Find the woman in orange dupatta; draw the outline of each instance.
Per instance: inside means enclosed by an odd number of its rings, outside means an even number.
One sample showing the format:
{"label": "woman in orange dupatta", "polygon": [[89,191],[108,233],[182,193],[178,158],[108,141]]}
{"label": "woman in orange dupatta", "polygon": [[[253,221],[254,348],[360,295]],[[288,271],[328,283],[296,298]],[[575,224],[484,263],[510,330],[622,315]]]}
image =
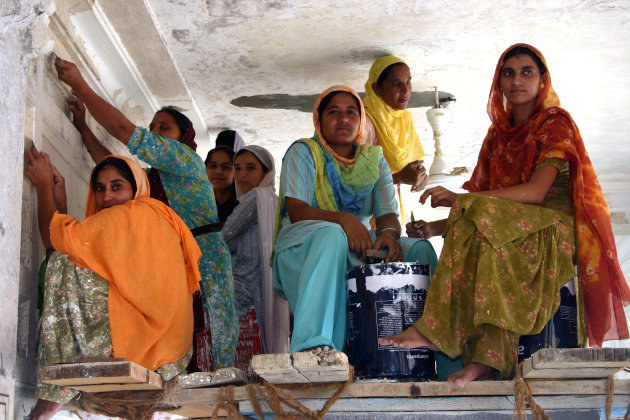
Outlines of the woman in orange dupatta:
{"label": "woman in orange dupatta", "polygon": [[[123,358],[159,372],[168,380],[184,371],[191,358],[193,327],[192,296],[199,288],[200,273],[197,265],[201,252],[190,231],[176,213],[160,201],[150,198],[147,175],[132,160],[117,156],[108,156],[95,167],[91,179],[85,220],[79,221],[66,214],[64,179],[50,163],[49,157],[33,148],[27,153],[28,165],[26,173],[37,189],[40,230],[45,246],[55,248],[47,267],[38,356],[39,367],[89,358]],[[77,395],[76,391],[38,382],[36,395],[39,399],[29,418],[47,419]]]}
{"label": "woman in orange dupatta", "polygon": [[576,125],[567,111],[561,108],[542,54],[530,45],[516,44],[504,52],[497,65],[487,108],[492,123],[481,149],[477,164],[471,179],[462,186],[473,194],[458,195],[442,187],[429,188],[420,198],[423,203],[430,196],[432,206],[451,206],[449,219],[427,223],[422,221],[407,225],[409,236],[428,237],[442,233],[445,239],[443,251],[431,284],[423,317],[408,330],[383,342],[405,347],[426,346],[439,349],[452,357],[463,355],[464,369],[449,376],[449,381],[461,385],[475,379],[491,375],[494,368],[503,378],[512,375],[516,365],[518,336],[538,333],[555,313],[559,304],[559,290],[573,275],[573,262],[577,259],[580,281],[586,313],[587,332],[590,346],[601,346],[604,340],[628,338],[628,329],[623,309],[630,301],[630,292],[618,262],[608,206]]}

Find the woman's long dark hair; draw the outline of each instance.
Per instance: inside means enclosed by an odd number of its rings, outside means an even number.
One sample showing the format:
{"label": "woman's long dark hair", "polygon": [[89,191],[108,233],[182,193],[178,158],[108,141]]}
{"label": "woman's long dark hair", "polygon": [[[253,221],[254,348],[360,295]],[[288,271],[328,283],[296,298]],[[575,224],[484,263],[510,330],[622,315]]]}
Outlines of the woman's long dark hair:
{"label": "woman's long dark hair", "polygon": [[164,106],[159,110],[155,113],[165,112],[173,117],[180,131],[181,135],[182,135],[186,132],[188,128],[191,120],[178,110],[171,106]]}
{"label": "woman's long dark hair", "polygon": [[135,179],[131,170],[127,163],[123,160],[115,157],[108,157],[95,166],[91,174],[90,183],[90,188],[94,190],[96,182],[98,175],[104,168],[111,167],[115,169],[131,184],[134,198],[137,191],[137,187]]}

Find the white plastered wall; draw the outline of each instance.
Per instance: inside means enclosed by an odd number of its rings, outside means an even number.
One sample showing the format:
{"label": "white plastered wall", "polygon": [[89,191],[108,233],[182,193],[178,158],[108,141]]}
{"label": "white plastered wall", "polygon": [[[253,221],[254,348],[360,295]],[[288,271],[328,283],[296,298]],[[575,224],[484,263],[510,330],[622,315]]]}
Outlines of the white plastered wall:
{"label": "white plastered wall", "polygon": [[[69,214],[83,219],[90,171],[93,165],[71,120],[65,101],[71,91],[56,78],[51,51],[78,64],[87,81],[100,94],[120,109],[136,124],[147,125],[154,112],[165,104],[175,102],[184,107],[194,107],[182,89],[166,99],[155,95],[151,86],[147,85],[101,10],[93,2],[86,0],[59,1],[56,6],[52,1],[0,0],[0,86],[2,90],[0,132],[0,298],[0,419],[21,418],[29,413],[34,401],[36,369],[37,313],[37,272],[44,255],[37,224],[35,189],[24,175],[24,152],[32,145],[49,154],[52,161],[66,179]],[[88,122],[97,136],[113,153],[128,154],[123,146],[109,136],[88,116]]]}

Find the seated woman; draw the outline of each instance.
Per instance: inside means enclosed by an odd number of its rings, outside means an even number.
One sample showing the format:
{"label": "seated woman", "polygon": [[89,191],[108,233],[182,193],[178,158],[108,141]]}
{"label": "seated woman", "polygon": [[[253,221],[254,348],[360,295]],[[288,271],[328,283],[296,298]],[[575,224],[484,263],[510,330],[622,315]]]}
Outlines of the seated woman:
{"label": "seated woman", "polygon": [[[69,85],[99,124],[137,156],[152,167],[149,173],[151,196],[168,204],[184,221],[193,233],[202,251],[199,267],[202,275],[201,285],[203,305],[198,299],[195,333],[196,355],[192,360],[190,371],[209,371],[233,365],[238,335],[238,321],[235,311],[232,276],[229,251],[221,235],[213,189],[208,179],[201,157],[195,153],[194,130],[189,119],[173,108],[163,108],[155,114],[148,130],[134,125],[119,111],[96,94],[85,81],[76,66],[72,63],[57,58],[55,63],[59,79]],[[85,144],[94,160],[98,162],[107,151],[95,137],[86,138],[83,132]]]}
{"label": "seated woman", "polygon": [[[362,140],[366,114],[356,91],[344,86],[334,86],[322,93],[315,104],[313,117],[316,133],[313,138],[299,140],[292,144],[284,156],[280,184],[280,200],[278,208],[277,234],[273,266],[274,284],[278,293],[286,296],[294,316],[294,322],[290,351],[296,352],[318,347],[331,347],[342,351],[345,343],[347,301],[346,268],[362,264],[369,249],[387,249],[386,261],[417,261],[435,266],[437,258],[429,241],[400,238],[400,230],[391,173],[380,147],[357,144]],[[374,216],[377,232],[369,230],[369,219]]]}
{"label": "seated woman", "polygon": [[213,187],[217,207],[219,222],[225,222],[238,203],[234,181],[234,167],[233,162],[234,156],[234,152],[223,145],[209,151],[206,158],[205,162],[207,176]]}
{"label": "seated woman", "polygon": [[421,195],[421,203],[431,196],[431,206],[451,206],[449,219],[426,223],[422,221],[406,226],[410,235],[426,238],[444,234],[444,247],[428,293],[423,316],[411,327],[398,335],[383,339],[382,343],[400,346],[437,348],[452,357],[462,354],[464,368],[448,377],[448,381],[462,386],[470,381],[497,373],[505,379],[515,372],[519,336],[539,333],[560,305],[560,288],[574,276],[574,262],[577,257],[584,300],[590,345],[601,346],[603,341],[629,337],[622,303],[630,302],[630,293],[618,262],[608,207],[578,130],[568,112],[561,108],[542,54],[530,45],[517,44],[505,50],[497,65],[489,99],[488,109],[492,124],[482,146],[477,165],[470,180],[463,185],[471,194],[458,195],[441,187],[430,188]]}
{"label": "seated woman", "polygon": [[411,113],[406,109],[411,95],[411,76],[409,67],[402,59],[392,56],[385,56],[375,61],[370,68],[369,77],[365,84],[365,93],[364,103],[367,116],[364,138],[361,143],[379,145],[383,148],[383,154],[391,169],[394,184],[398,184],[397,191],[400,199],[400,184],[406,184],[411,185],[411,192],[422,191],[429,180],[423,163],[424,151],[415,129]]}
{"label": "seated woman", "polygon": [[[92,172],[85,220],[81,221],[62,213],[66,209],[64,179],[51,164],[47,155],[41,154],[33,147],[26,155],[28,162],[26,173],[37,190],[40,231],[45,247],[55,249],[47,266],[38,355],[39,368],[60,363],[67,363],[86,358],[124,358],[161,373],[167,380],[185,371],[192,355],[192,335],[193,327],[192,294],[199,289],[200,275],[197,264],[201,252],[190,231],[176,213],[159,201],[149,198],[148,176],[131,159],[114,156],[106,157]],[[38,382],[36,395],[39,399],[29,418],[45,419],[53,416],[62,406],[78,394],[75,390]]]}
{"label": "seated woman", "polygon": [[[237,351],[237,367],[246,370],[252,355],[263,353],[288,353],[289,335],[289,308],[287,302],[276,295],[273,290],[271,268],[269,264],[273,241],[273,234],[278,197],[275,193],[275,166],[273,156],[264,148],[254,145],[250,145],[238,150],[234,160],[235,179],[239,203],[224,225],[222,232],[231,252],[236,304],[241,330],[239,346],[244,346]],[[251,324],[258,323],[260,333],[256,334]],[[245,345],[250,339],[252,346]],[[257,337],[246,337],[257,334]]]}

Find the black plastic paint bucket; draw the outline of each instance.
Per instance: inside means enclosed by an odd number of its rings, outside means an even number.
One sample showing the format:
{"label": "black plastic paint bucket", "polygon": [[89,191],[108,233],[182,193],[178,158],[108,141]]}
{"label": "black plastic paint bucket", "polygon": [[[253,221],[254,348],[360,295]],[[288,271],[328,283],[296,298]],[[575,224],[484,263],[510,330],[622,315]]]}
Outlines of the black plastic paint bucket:
{"label": "black plastic paint bucket", "polygon": [[426,264],[398,262],[364,265],[351,268],[347,271],[348,299],[348,329],[346,351],[349,357],[349,361],[355,368],[355,375],[361,379],[380,379],[384,378],[403,381],[419,381],[432,379],[436,377],[434,352],[424,348],[408,350],[378,344],[378,338],[394,335],[411,326],[422,314],[430,280],[430,266]]}
{"label": "black plastic paint bucket", "polygon": [[533,353],[542,348],[574,348],[578,347],[578,334],[577,303],[574,280],[571,280],[561,288],[560,292],[561,298],[560,305],[556,313],[539,334],[533,335],[522,335],[519,340],[518,356],[519,362],[530,357]]}

